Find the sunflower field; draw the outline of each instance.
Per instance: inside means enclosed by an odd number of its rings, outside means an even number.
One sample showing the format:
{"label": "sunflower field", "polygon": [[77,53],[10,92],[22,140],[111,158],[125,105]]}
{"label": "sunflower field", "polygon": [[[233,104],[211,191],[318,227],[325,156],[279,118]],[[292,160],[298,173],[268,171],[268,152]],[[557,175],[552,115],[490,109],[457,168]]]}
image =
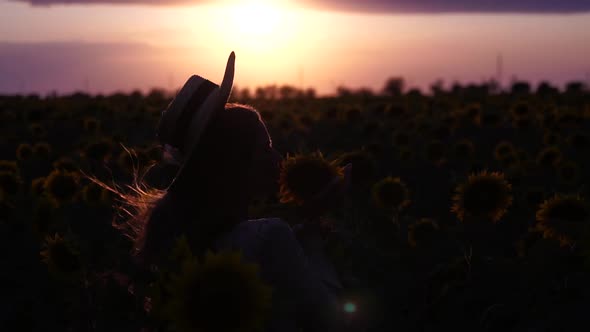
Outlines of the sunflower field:
{"label": "sunflower field", "polygon": [[[570,83],[563,91],[545,83],[534,89],[526,82],[517,82],[504,92],[486,84],[434,89],[430,95],[417,90],[376,92],[340,89],[334,97],[318,97],[312,92],[289,87],[258,89],[255,94],[235,88],[231,101],[255,106],[267,125],[275,148],[285,156],[280,192],[275,196],[253,201],[250,207],[251,218],[280,217],[294,226],[306,218],[329,226],[326,236],[327,250],[345,287],[341,295],[353,331],[564,331],[590,328],[585,316],[590,308],[590,171],[590,93],[581,83]],[[171,96],[160,90],[92,96],[80,93],[64,96],[0,96],[0,240],[2,299],[0,306],[0,331],[197,331],[186,308],[188,302],[203,312],[224,311],[218,322],[227,322],[241,314],[224,304],[233,302],[267,308],[269,290],[255,281],[256,266],[240,265],[238,256],[216,257],[211,253],[202,266],[179,246],[181,268],[145,288],[134,282],[130,256],[131,242],[115,225],[117,218],[117,196],[88,179],[88,174],[126,189],[138,171],[149,168],[142,178],[154,188],[164,189],[176,174],[177,166],[165,164],[155,134],[161,113],[171,101]],[[305,201],[350,163],[352,167],[345,201],[310,212],[302,207]],[[193,275],[223,289],[219,280],[228,280],[224,298],[209,301],[187,298],[181,287]],[[233,327],[226,330],[256,331],[262,324],[255,316],[235,318],[252,321],[251,329]],[[168,304],[158,301],[164,288],[179,296]],[[234,278],[207,276],[204,271],[233,271]],[[248,290],[250,303],[234,293]],[[243,274],[249,288],[237,287]]]}

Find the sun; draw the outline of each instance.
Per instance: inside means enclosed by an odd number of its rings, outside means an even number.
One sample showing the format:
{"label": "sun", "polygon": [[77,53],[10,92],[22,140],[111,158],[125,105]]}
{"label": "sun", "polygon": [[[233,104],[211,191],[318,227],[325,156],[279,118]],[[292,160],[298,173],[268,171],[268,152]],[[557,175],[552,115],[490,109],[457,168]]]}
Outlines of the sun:
{"label": "sun", "polygon": [[234,27],[233,31],[241,38],[251,39],[252,38],[266,38],[271,36],[276,33],[284,13],[282,9],[272,2],[268,0],[252,0],[248,1],[241,1],[229,7],[230,18]]}

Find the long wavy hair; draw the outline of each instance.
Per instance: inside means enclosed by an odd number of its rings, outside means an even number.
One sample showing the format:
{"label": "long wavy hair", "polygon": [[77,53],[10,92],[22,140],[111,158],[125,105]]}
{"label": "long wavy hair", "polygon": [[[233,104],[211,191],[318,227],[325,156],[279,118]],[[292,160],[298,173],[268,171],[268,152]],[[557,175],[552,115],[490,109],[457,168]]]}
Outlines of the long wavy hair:
{"label": "long wavy hair", "polygon": [[93,177],[89,179],[115,194],[118,204],[115,205],[116,213],[113,219],[113,225],[133,241],[132,255],[140,265],[158,264],[162,254],[168,254],[175,240],[182,235],[186,235],[194,254],[200,255],[213,245],[213,241],[222,233],[229,230],[246,216],[249,197],[248,179],[257,137],[263,129],[268,136],[266,128],[258,112],[250,106],[235,104],[227,104],[224,109],[215,113],[203,134],[195,150],[184,162],[185,171],[175,181],[174,185],[162,190],[151,187],[144,180],[151,167],[144,170],[135,169],[132,183],[124,186],[115,184],[109,185]]}

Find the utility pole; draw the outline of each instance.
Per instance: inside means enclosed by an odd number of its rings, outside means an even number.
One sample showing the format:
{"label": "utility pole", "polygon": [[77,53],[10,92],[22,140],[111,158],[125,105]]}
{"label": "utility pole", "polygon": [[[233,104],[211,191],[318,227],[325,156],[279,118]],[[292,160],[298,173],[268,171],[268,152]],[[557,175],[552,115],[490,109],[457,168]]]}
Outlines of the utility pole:
{"label": "utility pole", "polygon": [[300,88],[303,92],[304,88],[304,67],[301,65],[300,64],[298,74]]}
{"label": "utility pole", "polygon": [[85,76],[83,84],[83,88],[86,93],[90,93],[90,84],[88,76]]}
{"label": "utility pole", "polygon": [[498,85],[501,91],[502,86],[504,66],[504,61],[502,53],[499,53],[496,58],[496,79],[498,83]]}

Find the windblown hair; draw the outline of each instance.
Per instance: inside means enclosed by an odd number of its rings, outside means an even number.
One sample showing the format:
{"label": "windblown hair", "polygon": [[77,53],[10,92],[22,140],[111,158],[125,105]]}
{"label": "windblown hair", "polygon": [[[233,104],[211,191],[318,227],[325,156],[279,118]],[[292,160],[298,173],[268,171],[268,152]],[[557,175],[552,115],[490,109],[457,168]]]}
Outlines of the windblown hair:
{"label": "windblown hair", "polygon": [[[133,241],[133,255],[141,265],[157,264],[162,254],[167,254],[173,243],[180,235],[186,235],[195,255],[203,254],[220,234],[231,229],[243,216],[243,211],[247,210],[248,200],[247,186],[256,136],[260,134],[261,127],[266,130],[258,112],[249,106],[228,103],[224,109],[215,113],[203,134],[194,152],[184,162],[185,171],[176,180],[175,185],[163,190],[151,187],[143,180],[153,165],[142,170],[136,165],[132,183],[122,187],[116,184],[108,185],[94,177],[88,177],[94,182],[115,194],[118,203],[115,207],[117,212],[113,219],[113,226],[120,230]],[[127,150],[131,155],[134,151]]]}

